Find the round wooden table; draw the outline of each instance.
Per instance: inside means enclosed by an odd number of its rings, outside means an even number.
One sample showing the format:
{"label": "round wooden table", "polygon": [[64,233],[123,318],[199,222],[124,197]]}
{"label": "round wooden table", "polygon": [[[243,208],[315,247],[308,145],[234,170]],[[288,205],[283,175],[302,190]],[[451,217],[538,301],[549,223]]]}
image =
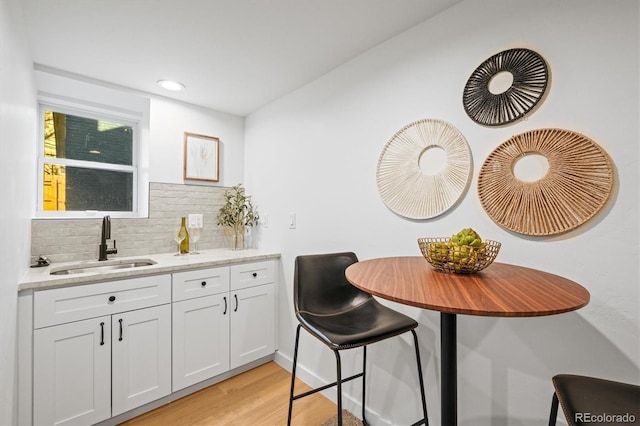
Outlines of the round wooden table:
{"label": "round wooden table", "polygon": [[361,261],[348,267],[345,273],[347,280],[355,286],[373,295],[403,304],[441,312],[441,419],[444,426],[457,425],[457,380],[456,315],[460,314],[499,317],[524,317],[554,315],[575,310],[587,305],[590,298],[589,292],[582,286],[568,279],[546,272],[514,265],[495,263],[477,274],[451,274],[435,271],[422,256],[384,258]]}

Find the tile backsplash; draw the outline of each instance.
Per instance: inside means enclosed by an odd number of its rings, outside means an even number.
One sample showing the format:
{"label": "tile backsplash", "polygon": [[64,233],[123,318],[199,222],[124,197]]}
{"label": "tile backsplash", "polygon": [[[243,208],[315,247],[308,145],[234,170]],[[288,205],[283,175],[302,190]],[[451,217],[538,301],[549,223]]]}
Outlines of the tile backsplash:
{"label": "tile backsplash", "polygon": [[[118,254],[114,257],[137,256],[176,251],[176,244],[171,237],[174,227],[180,225],[180,218],[191,213],[203,213],[203,231],[197,245],[199,249],[208,249],[229,247],[229,243],[221,228],[216,223],[216,216],[224,201],[223,195],[228,187],[154,183],[150,183],[149,194],[149,218],[111,218],[111,238],[109,248],[116,239]],[[45,255],[54,262],[64,262],[84,260],[97,260],[101,233],[102,217],[92,219],[32,219],[31,256],[32,263],[41,255]]]}

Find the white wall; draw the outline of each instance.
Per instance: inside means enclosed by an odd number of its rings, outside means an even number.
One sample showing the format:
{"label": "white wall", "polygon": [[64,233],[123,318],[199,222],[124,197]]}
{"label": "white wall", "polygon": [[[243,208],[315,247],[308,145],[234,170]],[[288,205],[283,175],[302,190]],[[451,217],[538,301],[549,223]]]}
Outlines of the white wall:
{"label": "white wall", "polygon": [[[231,186],[242,182],[244,171],[243,163],[244,151],[244,118],[157,96],[131,90],[103,82],[38,66],[36,76],[37,87],[43,96],[53,95],[52,102],[62,102],[56,99],[70,98],[87,103],[93,107],[104,105],[140,117],[141,125],[142,158],[148,159],[140,164],[140,174],[151,182],[168,183],[183,183],[183,150],[184,132],[197,133],[220,138],[220,181],[214,185]],[[198,184],[193,181],[187,181],[188,184]]]}
{"label": "white wall", "polygon": [[[295,255],[353,249],[361,259],[398,255],[420,255],[415,238],[426,236],[448,236],[469,225],[485,237],[503,242],[498,261],[546,270],[579,282],[591,292],[591,304],[577,312],[542,318],[503,319],[466,316],[458,317],[459,419],[461,425],[526,425],[546,423],[552,391],[550,377],[559,372],[574,372],[639,383],[640,340],[638,251],[639,187],[639,6],[636,0],[621,0],[613,3],[602,0],[540,1],[468,0],[339,67],[323,77],[247,117],[245,132],[246,184],[264,214],[269,214],[269,227],[262,229],[262,246],[282,250],[285,279],[280,292],[280,361],[286,364],[292,355],[295,320],[291,301],[293,262]],[[571,232],[553,237],[529,237],[507,231],[488,218],[477,197],[477,177],[481,164],[491,151],[515,133],[546,127],[574,130],[590,137],[609,153],[615,168],[615,189],[608,204],[595,218]],[[473,155],[474,169],[470,189],[454,209],[432,220],[410,221],[392,213],[381,201],[375,183],[376,162],[385,143],[404,125],[422,118],[442,119],[452,124],[466,137]],[[529,47],[544,56],[551,70],[551,82],[546,99],[530,117],[501,129],[478,126],[467,117],[461,103],[462,89],[472,71],[487,57],[511,47]],[[372,424],[405,424],[416,420],[418,411],[411,347],[403,339],[372,350],[373,376],[367,405],[381,417]],[[439,321],[438,313],[393,305],[419,319],[431,422],[440,424]],[[333,356],[309,338],[303,339],[300,362],[308,374],[333,379]],[[287,228],[287,212],[297,213],[297,230]],[[349,390],[357,398],[357,389]]]}
{"label": "white wall", "polygon": [[22,12],[18,0],[0,0],[0,188],[0,233],[3,241],[0,248],[0,425],[17,424],[16,388],[17,384],[16,365],[16,313],[18,281],[27,269],[30,247],[30,216],[36,198],[32,196],[35,183],[35,123],[36,115],[35,86],[32,73],[32,65],[22,27]]}
{"label": "white wall", "polygon": [[[150,132],[151,140],[149,157],[151,182],[172,183],[183,183],[183,133],[188,132],[202,134],[216,137],[220,139],[220,181],[215,185],[232,186],[243,182],[244,172],[244,118],[211,110],[160,98],[151,98],[151,128]],[[197,184],[196,180],[185,183]]]}

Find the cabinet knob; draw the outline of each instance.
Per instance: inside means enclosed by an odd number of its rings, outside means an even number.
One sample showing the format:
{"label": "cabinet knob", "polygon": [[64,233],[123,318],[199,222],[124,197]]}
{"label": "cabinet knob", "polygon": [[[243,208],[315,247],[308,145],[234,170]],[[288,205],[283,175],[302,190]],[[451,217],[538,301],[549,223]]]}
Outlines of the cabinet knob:
{"label": "cabinet knob", "polygon": [[256,278],[258,274],[256,273],[258,272],[254,272],[253,274],[252,272],[252,276],[255,278]]}
{"label": "cabinet knob", "polygon": [[110,296],[108,300],[111,302],[114,302],[116,299],[116,297],[112,295],[113,296]]}
{"label": "cabinet knob", "polygon": [[202,287],[206,287],[207,283],[206,281],[202,281],[201,284]]}

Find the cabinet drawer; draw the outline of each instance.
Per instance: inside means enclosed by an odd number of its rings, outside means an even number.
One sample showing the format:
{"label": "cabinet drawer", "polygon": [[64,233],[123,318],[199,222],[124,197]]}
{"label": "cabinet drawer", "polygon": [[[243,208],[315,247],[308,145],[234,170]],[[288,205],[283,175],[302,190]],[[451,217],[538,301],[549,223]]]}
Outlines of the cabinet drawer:
{"label": "cabinet drawer", "polygon": [[221,293],[229,291],[229,267],[220,267],[191,271],[179,272],[173,274],[173,301],[177,301],[184,300]]}
{"label": "cabinet drawer", "polygon": [[230,270],[231,276],[231,289],[233,290],[246,288],[275,282],[275,261],[264,261],[262,262],[257,262],[244,264],[232,265]]}
{"label": "cabinet drawer", "polygon": [[161,275],[108,282],[38,291],[34,293],[34,328],[38,328],[106,315],[168,303],[171,301],[171,275]]}

